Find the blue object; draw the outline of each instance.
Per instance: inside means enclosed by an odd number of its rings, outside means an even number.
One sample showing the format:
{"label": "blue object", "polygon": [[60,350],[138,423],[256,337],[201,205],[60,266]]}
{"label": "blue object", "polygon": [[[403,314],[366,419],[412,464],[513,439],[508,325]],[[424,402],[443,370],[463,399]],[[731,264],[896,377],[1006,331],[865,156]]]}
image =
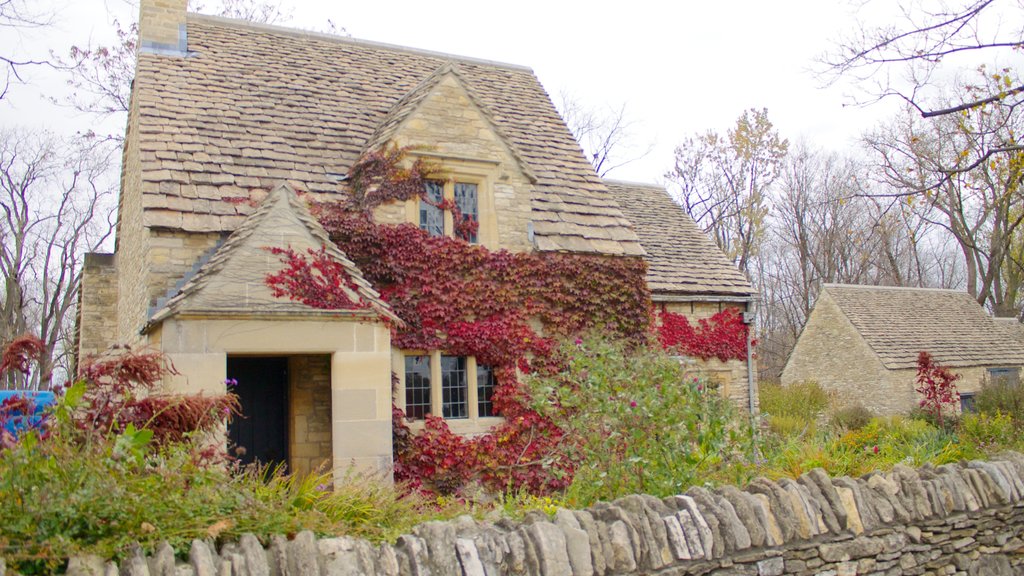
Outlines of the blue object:
{"label": "blue object", "polygon": [[[22,431],[40,426],[43,420],[45,410],[56,402],[54,392],[44,391],[0,390],[0,420],[3,424],[3,428],[8,432],[15,435]],[[10,398],[27,397],[34,408],[30,414],[24,414],[19,410],[7,415],[4,405]]]}

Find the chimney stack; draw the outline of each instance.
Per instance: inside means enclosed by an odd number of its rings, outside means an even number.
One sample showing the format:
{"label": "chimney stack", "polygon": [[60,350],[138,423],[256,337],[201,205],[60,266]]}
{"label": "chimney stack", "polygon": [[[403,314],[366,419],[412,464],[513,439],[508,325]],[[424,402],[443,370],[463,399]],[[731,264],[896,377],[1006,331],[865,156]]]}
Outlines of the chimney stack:
{"label": "chimney stack", "polygon": [[140,0],[139,34],[139,53],[147,53],[167,55],[184,56],[187,52],[186,18],[187,0]]}

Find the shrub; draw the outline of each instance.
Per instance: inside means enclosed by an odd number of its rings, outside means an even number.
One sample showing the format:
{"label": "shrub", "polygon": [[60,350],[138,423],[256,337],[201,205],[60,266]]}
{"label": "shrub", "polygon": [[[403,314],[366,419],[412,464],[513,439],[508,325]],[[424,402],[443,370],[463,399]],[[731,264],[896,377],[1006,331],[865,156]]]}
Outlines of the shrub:
{"label": "shrub", "polygon": [[1018,429],[1024,427],[1024,385],[1008,382],[1004,379],[997,379],[994,381],[986,382],[974,397],[974,407],[977,412],[985,414],[1001,414],[1009,416]]}
{"label": "shrub", "polygon": [[636,347],[592,337],[563,344],[562,351],[567,363],[563,372],[549,376],[536,375],[526,378],[525,385],[534,400],[534,408],[564,431],[562,446],[565,457],[575,466],[575,478],[565,497],[572,505],[586,505],[598,499],[610,499],[630,493],[644,493],[665,496],[674,494],[739,460],[744,460],[752,444],[748,427],[735,417],[732,404],[707,388],[707,379],[686,372],[677,360],[654,348]]}
{"label": "shrub", "polygon": [[874,416],[869,410],[862,405],[857,404],[835,410],[832,414],[830,420],[830,426],[837,431],[854,431],[859,430],[868,425]]}
{"label": "shrub", "polygon": [[928,352],[920,351],[917,363],[917,386],[916,390],[922,397],[919,403],[921,409],[934,417],[940,428],[944,428],[944,412],[955,410],[959,402],[959,394],[956,387],[956,381],[960,379],[961,375],[952,373],[948,368],[937,363]]}
{"label": "shrub", "polygon": [[970,413],[964,414],[960,420],[959,429],[960,438],[963,443],[976,449],[979,455],[1014,447],[1017,443],[1017,436],[1013,420],[1010,415],[997,412],[992,413],[988,412]]}
{"label": "shrub", "polygon": [[759,396],[760,408],[767,420],[770,430],[777,435],[785,437],[796,435],[811,436],[815,434],[817,421],[828,406],[830,399],[828,393],[815,382],[807,381],[785,386],[765,383],[760,386]]}

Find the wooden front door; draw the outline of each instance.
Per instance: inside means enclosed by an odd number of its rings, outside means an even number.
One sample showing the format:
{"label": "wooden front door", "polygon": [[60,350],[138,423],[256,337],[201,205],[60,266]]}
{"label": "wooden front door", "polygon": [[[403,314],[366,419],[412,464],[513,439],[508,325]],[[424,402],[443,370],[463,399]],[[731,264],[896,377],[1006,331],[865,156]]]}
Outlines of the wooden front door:
{"label": "wooden front door", "polygon": [[242,415],[233,418],[228,426],[229,450],[232,456],[236,456],[244,465],[256,462],[273,466],[279,465],[288,466],[288,359],[284,357],[229,357],[227,361],[227,378],[238,382],[232,389],[239,397]]}

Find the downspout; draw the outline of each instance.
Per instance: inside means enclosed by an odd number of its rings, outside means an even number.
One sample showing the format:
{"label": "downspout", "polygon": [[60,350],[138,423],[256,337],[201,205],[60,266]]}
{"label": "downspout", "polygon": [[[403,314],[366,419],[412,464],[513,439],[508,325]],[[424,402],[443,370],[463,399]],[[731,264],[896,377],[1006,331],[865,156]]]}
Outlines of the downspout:
{"label": "downspout", "polygon": [[754,372],[753,365],[753,333],[756,316],[756,297],[751,297],[746,304],[746,310],[743,314],[743,322],[747,327],[746,349],[749,409],[751,418],[755,416],[756,405]]}

